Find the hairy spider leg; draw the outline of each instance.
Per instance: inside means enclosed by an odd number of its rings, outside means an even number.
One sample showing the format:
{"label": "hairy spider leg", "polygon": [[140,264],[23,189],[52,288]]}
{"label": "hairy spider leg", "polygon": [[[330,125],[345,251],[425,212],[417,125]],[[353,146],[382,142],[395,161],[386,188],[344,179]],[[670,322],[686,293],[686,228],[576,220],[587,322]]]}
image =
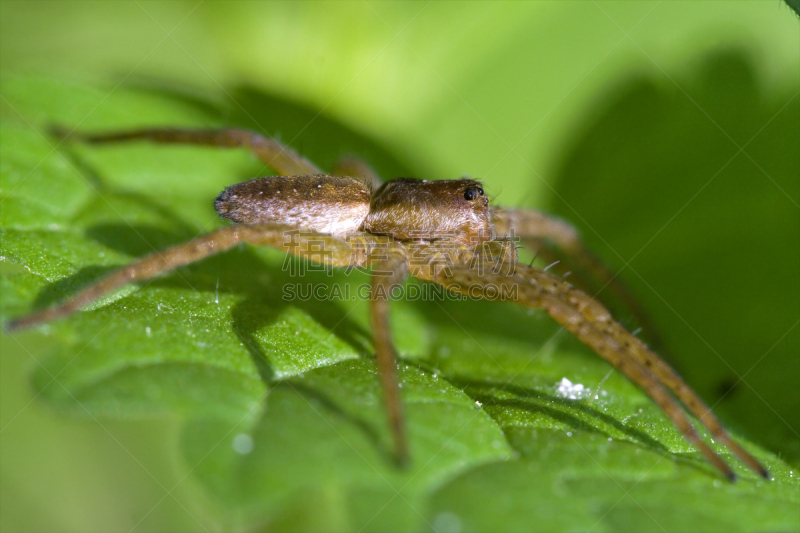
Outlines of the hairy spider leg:
{"label": "hairy spider leg", "polygon": [[499,297],[528,307],[544,309],[551,317],[644,390],[680,431],[720,472],[732,481],[737,478],[730,467],[702,440],[686,414],[664,386],[668,386],[720,443],[732,451],[749,467],[765,478],[770,479],[767,469],[727,435],[721,424],[712,412],[672,369],[638,339],[613,320],[609,312],[595,300],[552,274],[523,264],[518,263],[500,273],[478,273],[464,264],[420,275],[451,290],[473,298],[483,296],[485,291],[469,291],[470,287],[500,286],[505,283],[517,285],[517,299],[508,298],[501,290],[497,292]]}
{"label": "hairy spider leg", "polygon": [[384,394],[385,407],[394,444],[396,462],[401,466],[407,465],[409,458],[409,454],[402,403],[400,395],[397,367],[397,357],[390,333],[389,300],[393,289],[403,283],[409,274],[409,260],[405,248],[395,242],[389,248],[374,252],[371,261],[372,270],[370,306],[370,318],[373,334],[377,365]]}
{"label": "hairy spider leg", "polygon": [[336,162],[331,170],[331,174],[335,176],[346,176],[358,178],[366,184],[372,193],[384,183],[371,166],[365,162],[357,158],[350,156],[344,156]]}
{"label": "hairy spider leg", "polygon": [[393,288],[402,283],[408,275],[408,261],[405,248],[390,239],[360,234],[351,236],[347,241],[325,234],[278,224],[240,225],[225,227],[187,242],[147,256],[113,272],[75,294],[58,305],[13,320],[5,326],[8,332],[29,328],[71,314],[101,297],[131,283],[145,281],[231,248],[241,242],[263,246],[268,246],[334,267],[373,266],[371,286],[372,294],[370,313],[373,330],[377,363],[397,462],[401,465],[407,463],[409,457],[402,404],[399,393],[395,353],[389,330],[389,311],[388,298]]}
{"label": "hairy spider leg", "polygon": [[586,318],[598,320],[606,327],[605,334],[614,338],[624,339],[623,347],[631,355],[675,395],[687,408],[709,431],[711,435],[743,461],[749,467],[767,479],[769,473],[760,463],[731,438],[718,419],[703,401],[680,377],[667,363],[651,350],[639,339],[631,334],[612,318],[608,312],[593,299],[579,290],[571,289],[567,296],[571,304],[577,306]]}
{"label": "hairy spider leg", "polygon": [[582,240],[578,231],[573,225],[561,219],[536,210],[492,208],[492,220],[498,234],[519,237],[525,245],[536,253],[547,262],[562,261],[579,269],[574,273],[575,284],[588,293],[601,292],[607,285],[613,294],[633,315],[653,346],[663,349],[664,345],[648,314],[615,272],[589,249]]}
{"label": "hairy spider leg", "polygon": [[271,138],[246,129],[233,128],[209,130],[157,128],[94,134],[78,133],[65,128],[57,127],[52,129],[55,135],[67,139],[77,138],[86,142],[98,144],[143,140],[151,141],[156,143],[201,145],[230,148],[235,147],[247,147],[260,161],[284,175],[302,175],[325,174],[318,167],[289,147]]}
{"label": "hairy spider leg", "polygon": [[[276,140],[249,130],[235,128],[208,130],[157,128],[93,134],[78,133],[65,128],[56,127],[51,130],[57,136],[68,140],[76,139],[95,144],[137,141],[145,140],[157,143],[198,145],[227,148],[246,147],[262,162],[284,175],[325,174],[318,167],[292,149]],[[371,190],[376,190],[383,182],[371,166],[360,159],[346,155],[336,162],[331,171],[332,175],[360,178]]]}
{"label": "hairy spider leg", "polygon": [[[366,260],[364,247],[353,248],[345,241],[329,235],[305,230],[301,232],[292,226],[272,224],[230,226],[222,228],[187,242],[147,256],[115,271],[78,292],[60,304],[19,318],[6,324],[6,331],[13,331],[37,325],[72,313],[101,297],[130,283],[147,280],[229,249],[241,242],[257,245],[270,246],[298,256],[322,261],[331,266],[363,266]],[[320,245],[324,247],[325,254],[319,254]]]}

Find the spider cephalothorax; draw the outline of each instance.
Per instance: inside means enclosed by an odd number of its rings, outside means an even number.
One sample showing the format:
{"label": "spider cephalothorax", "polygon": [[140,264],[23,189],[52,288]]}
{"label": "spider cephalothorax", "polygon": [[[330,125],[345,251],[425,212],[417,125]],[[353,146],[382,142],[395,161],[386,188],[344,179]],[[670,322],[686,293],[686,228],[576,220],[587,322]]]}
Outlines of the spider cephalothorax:
{"label": "spider cephalothorax", "polygon": [[470,179],[432,181],[407,178],[398,178],[384,184],[373,193],[369,214],[364,222],[364,229],[377,235],[388,235],[399,240],[426,241],[441,239],[450,239],[470,246],[491,239],[489,202],[480,183]]}
{"label": "spider cephalothorax", "polygon": [[642,388],[681,431],[719,471],[733,481],[734,472],[700,437],[681,405],[694,415],[720,444],[724,445],[752,469],[768,479],[767,469],[730,437],[712,412],[682,379],[642,341],[622,327],[598,301],[549,272],[516,262],[516,247],[508,237],[513,234],[546,255],[571,256],[636,307],[612,274],[582,243],[573,228],[564,222],[536,211],[492,208],[480,182],[468,179],[430,181],[401,178],[383,184],[366,164],[353,159],[342,160],[329,176],[299,154],[272,139],[239,129],[208,131],[155,129],[81,137],[89,143],[147,139],[159,142],[249,147],[263,162],[285,175],[254,179],[226,188],[214,202],[219,214],[235,224],[146,257],[108,275],[54,307],[19,318],[7,325],[9,330],[28,327],[61,317],[128,283],[148,279],[225,250],[241,242],[269,246],[335,267],[371,267],[370,313],[377,362],[397,459],[401,463],[408,459],[408,448],[397,378],[396,358],[389,330],[388,295],[410,275],[442,285],[449,290],[474,298],[499,299],[546,311],[557,322]]}

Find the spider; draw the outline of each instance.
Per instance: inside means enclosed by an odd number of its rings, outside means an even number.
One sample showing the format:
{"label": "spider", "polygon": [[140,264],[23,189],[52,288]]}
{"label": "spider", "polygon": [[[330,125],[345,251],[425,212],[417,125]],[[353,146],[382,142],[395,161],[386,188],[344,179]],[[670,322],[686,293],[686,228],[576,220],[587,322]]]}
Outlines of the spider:
{"label": "spider", "polygon": [[282,175],[258,178],[229,186],[215,199],[215,210],[233,224],[176,246],[152,254],[115,271],[57,305],[13,320],[6,327],[10,332],[60,318],[129,283],[146,280],[226,250],[240,243],[268,246],[332,267],[363,267],[371,269],[369,314],[374,336],[374,349],[397,463],[405,464],[409,456],[394,348],[389,329],[389,302],[392,291],[410,275],[439,284],[466,297],[511,301],[527,307],[544,309],[552,318],[644,390],[686,438],[730,481],[737,479],[731,468],[702,440],[680,403],[710,431],[711,435],[750,468],[768,480],[768,471],[729,435],[700,397],[647,345],[614,320],[604,305],[552,273],[518,262],[512,234],[545,250],[556,248],[564,256],[571,256],[612,285],[615,277],[583,245],[576,232],[568,223],[536,211],[492,207],[480,182],[468,178],[434,181],[400,178],[383,183],[368,165],[354,158],[342,159],[328,175],[295,151],[273,139],[242,129],[203,130],[148,129],[100,134],[70,134],[89,143],[105,143],[141,140],[222,147],[244,147]]}

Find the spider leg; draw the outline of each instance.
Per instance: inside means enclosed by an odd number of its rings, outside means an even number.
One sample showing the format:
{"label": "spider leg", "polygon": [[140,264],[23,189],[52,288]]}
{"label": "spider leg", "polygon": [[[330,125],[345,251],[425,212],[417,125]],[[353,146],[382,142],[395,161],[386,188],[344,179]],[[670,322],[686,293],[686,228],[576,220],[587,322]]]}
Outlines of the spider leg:
{"label": "spider leg", "polygon": [[587,248],[576,228],[562,219],[534,210],[494,208],[491,211],[492,221],[498,234],[519,237],[525,245],[533,250],[548,263],[562,261],[576,268],[574,282],[589,294],[599,292],[608,285],[614,296],[634,315],[654,346],[664,346],[649,316],[619,277],[608,265]]}
{"label": "spider leg", "polygon": [[389,300],[392,290],[403,282],[408,275],[409,269],[408,257],[401,245],[380,250],[371,257],[372,274],[371,281],[370,318],[374,339],[377,366],[384,394],[385,407],[392,435],[397,463],[402,466],[408,462],[409,454],[403,411],[398,382],[396,352],[391,338],[389,314]]}
{"label": "spider leg", "polygon": [[606,310],[586,294],[572,287],[567,296],[572,305],[576,306],[585,317],[591,320],[600,318],[602,323],[606,326],[605,334],[622,340],[627,352],[631,355],[644,367],[657,378],[660,383],[668,388],[709,431],[713,437],[732,452],[749,467],[765,478],[769,476],[767,470],[751,455],[733,440],[707,405],[680,377],[667,363],[651,350],[639,339],[629,333],[619,324],[613,320]]}
{"label": "spider leg", "polygon": [[189,144],[222,147],[247,147],[261,161],[283,175],[303,175],[324,174],[318,167],[289,147],[273,139],[249,130],[234,128],[210,130],[156,128],[94,134],[80,133],[63,128],[54,128],[53,133],[62,138],[77,138],[86,142],[98,144],[142,140],[168,144]]}
{"label": "spider leg", "polygon": [[383,183],[381,179],[372,167],[361,159],[349,156],[345,156],[338,160],[331,170],[331,174],[335,176],[346,176],[358,178],[366,184],[373,192],[379,188]]}
{"label": "spider leg", "polygon": [[271,224],[230,226],[222,228],[182,244],[149,255],[117,270],[73,295],[60,304],[19,318],[8,323],[5,328],[8,332],[33,326],[68,315],[102,296],[133,282],[147,280],[228,249],[241,242],[275,247],[296,255],[334,266],[358,266],[365,263],[364,251],[360,253],[345,241],[329,235],[307,231],[299,231],[293,226]]}
{"label": "spider leg", "polygon": [[480,272],[465,266],[455,266],[428,275],[427,279],[438,283],[453,291],[475,298],[485,297],[487,286],[495,289],[492,295],[529,307],[542,308],[555,320],[644,390],[688,440],[721,472],[732,481],[737,477],[730,468],[701,438],[680,405],[666,389],[670,388],[696,418],[710,431],[711,435],[735,454],[749,467],[767,479],[769,475],[766,468],[734,441],[729,436],[713,413],[677,374],[642,342],[613,320],[609,312],[597,301],[552,274],[520,263],[504,267],[500,272]]}

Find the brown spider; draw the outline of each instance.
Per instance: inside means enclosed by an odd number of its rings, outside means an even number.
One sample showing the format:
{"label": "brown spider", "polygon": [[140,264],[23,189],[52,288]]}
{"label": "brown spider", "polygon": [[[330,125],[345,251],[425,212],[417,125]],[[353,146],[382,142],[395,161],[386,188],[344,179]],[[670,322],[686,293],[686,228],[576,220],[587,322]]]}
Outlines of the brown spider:
{"label": "brown spider", "polygon": [[480,182],[469,179],[434,181],[399,178],[382,184],[369,166],[353,158],[340,161],[329,176],[291,149],[274,140],[249,131],[234,129],[212,131],[153,129],[107,134],[79,136],[87,142],[100,143],[136,140],[230,147],[247,146],[260,160],[284,175],[249,180],[226,188],[214,202],[218,213],[235,224],[148,256],[114,272],[72,296],[59,305],[14,320],[6,326],[10,332],[62,317],[129,283],[149,279],[230,248],[241,242],[269,246],[334,267],[371,267],[370,319],[374,334],[374,344],[397,461],[404,464],[409,456],[396,369],[396,357],[389,329],[389,294],[410,275],[437,283],[452,291],[473,298],[510,300],[527,307],[543,308],[551,317],[644,390],[683,434],[729,480],[737,479],[730,467],[702,440],[676,398],[708,429],[713,437],[764,478],[769,478],[766,468],[734,441],[700,398],[661,358],[614,320],[608,311],[596,300],[551,273],[517,262],[516,248],[508,237],[514,234],[544,250],[557,249],[562,256],[571,256],[612,285],[615,277],[587,251],[570,225],[539,212],[491,207]]}

